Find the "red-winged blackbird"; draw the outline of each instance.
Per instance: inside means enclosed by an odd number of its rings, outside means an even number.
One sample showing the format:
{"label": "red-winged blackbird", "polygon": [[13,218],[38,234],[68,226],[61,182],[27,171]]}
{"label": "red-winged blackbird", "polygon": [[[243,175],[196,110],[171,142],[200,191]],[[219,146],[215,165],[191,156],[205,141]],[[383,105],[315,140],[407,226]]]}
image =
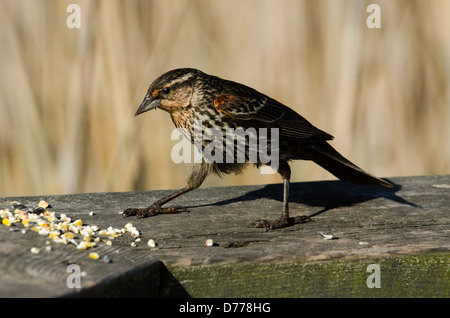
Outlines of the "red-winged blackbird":
{"label": "red-winged blackbird", "polygon": [[[264,128],[278,128],[279,155],[277,172],[281,175],[284,183],[284,190],[282,212],[280,219],[273,221],[260,220],[254,222],[255,227],[262,227],[273,229],[296,223],[302,223],[308,217],[289,217],[288,201],[290,176],[291,172],[288,161],[297,159],[313,161],[340,179],[366,185],[375,185],[391,189],[391,184],[365,172],[338,153],[327,141],[333,139],[331,135],[315,127],[304,118],[293,110],[271,98],[247,86],[206,74],[196,69],[183,68],[170,71],[157,78],[150,86],[146,95],[135,116],[156,108],[163,109],[169,113],[175,126],[187,130],[190,134],[191,142],[194,142],[195,124],[200,122],[203,131],[209,128],[219,129],[225,136],[229,128],[237,129]],[[223,151],[224,160],[213,162],[203,159],[201,163],[195,164],[186,186],[172,194],[159,200],[147,208],[129,208],[122,213],[126,216],[146,217],[162,213],[176,213],[187,209],[180,207],[161,207],[166,203],[179,196],[200,186],[208,174],[212,172],[218,175],[226,173],[241,173],[248,161],[248,146],[245,153],[245,162],[240,161],[227,162],[225,157],[226,151]],[[253,163],[258,166],[266,163],[259,160]],[[203,141],[202,148],[206,145]]]}

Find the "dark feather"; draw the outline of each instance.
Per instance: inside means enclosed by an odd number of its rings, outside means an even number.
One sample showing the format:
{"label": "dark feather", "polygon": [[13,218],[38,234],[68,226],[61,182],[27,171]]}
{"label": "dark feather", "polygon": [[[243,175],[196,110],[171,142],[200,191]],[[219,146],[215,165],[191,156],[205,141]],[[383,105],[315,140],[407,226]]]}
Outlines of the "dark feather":
{"label": "dark feather", "polygon": [[311,141],[323,141],[333,139],[333,136],[317,128],[304,118],[293,110],[277,101],[249,87],[229,81],[223,81],[226,83],[220,95],[216,97],[217,104],[215,104],[216,108],[224,116],[241,121],[259,121],[265,127],[276,127],[280,129],[280,137],[285,137]]}

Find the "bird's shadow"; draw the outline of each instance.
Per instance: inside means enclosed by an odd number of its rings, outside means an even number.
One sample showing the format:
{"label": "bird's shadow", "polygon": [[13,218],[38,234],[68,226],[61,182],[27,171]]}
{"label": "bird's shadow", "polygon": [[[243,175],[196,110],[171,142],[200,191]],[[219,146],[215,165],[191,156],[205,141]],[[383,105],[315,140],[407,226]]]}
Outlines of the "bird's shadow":
{"label": "bird's shadow", "polygon": [[[394,186],[392,189],[386,189],[373,186],[364,186],[338,180],[335,181],[303,182],[290,184],[289,199],[290,203],[297,203],[315,207],[321,207],[322,209],[313,213],[308,216],[312,217],[333,209],[346,206],[351,206],[363,202],[378,198],[384,198],[406,205],[416,208],[422,208],[421,206],[406,200],[395,193],[403,187],[390,181]],[[262,198],[276,200],[282,202],[283,192],[283,188],[282,184],[270,184],[259,189],[248,192],[240,196],[233,198],[206,205],[211,206],[220,206],[238,202],[252,201]],[[205,205],[197,205],[197,207]]]}

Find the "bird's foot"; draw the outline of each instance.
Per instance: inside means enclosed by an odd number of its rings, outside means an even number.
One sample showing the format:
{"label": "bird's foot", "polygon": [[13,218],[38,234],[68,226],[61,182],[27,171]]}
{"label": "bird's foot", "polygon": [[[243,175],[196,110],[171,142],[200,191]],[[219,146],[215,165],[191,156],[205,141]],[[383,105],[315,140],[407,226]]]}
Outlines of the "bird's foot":
{"label": "bird's foot", "polygon": [[190,212],[184,207],[161,207],[161,205],[157,203],[153,204],[147,208],[129,208],[122,212],[123,217],[124,216],[135,216],[138,218],[142,218],[154,216],[160,214],[171,213],[169,214],[185,212]]}
{"label": "bird's foot", "polygon": [[281,228],[294,225],[295,224],[299,224],[309,222],[313,220],[308,216],[304,216],[286,217],[283,216],[279,219],[274,221],[264,220],[257,220],[251,223],[256,228],[265,228],[266,230],[267,231]]}

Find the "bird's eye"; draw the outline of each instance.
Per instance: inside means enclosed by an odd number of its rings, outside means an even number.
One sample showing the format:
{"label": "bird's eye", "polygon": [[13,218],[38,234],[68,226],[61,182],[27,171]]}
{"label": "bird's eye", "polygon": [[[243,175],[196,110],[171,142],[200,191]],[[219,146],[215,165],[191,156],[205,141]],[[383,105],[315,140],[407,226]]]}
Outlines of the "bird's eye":
{"label": "bird's eye", "polygon": [[169,94],[170,92],[170,87],[166,87],[162,89],[162,93],[165,95]]}

